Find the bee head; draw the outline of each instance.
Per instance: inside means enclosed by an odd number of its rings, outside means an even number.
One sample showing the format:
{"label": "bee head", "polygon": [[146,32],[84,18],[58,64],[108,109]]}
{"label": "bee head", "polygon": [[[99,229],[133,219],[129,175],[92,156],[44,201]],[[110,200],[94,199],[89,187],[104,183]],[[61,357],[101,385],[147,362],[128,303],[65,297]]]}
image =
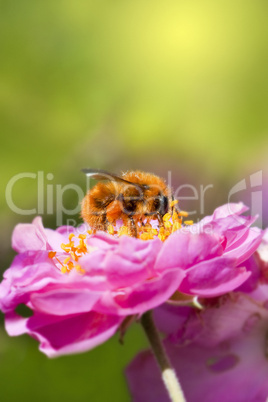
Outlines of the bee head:
{"label": "bee head", "polygon": [[152,214],[160,214],[161,216],[165,215],[168,211],[169,207],[169,201],[167,196],[162,194],[159,194],[154,200],[153,205],[153,209]]}

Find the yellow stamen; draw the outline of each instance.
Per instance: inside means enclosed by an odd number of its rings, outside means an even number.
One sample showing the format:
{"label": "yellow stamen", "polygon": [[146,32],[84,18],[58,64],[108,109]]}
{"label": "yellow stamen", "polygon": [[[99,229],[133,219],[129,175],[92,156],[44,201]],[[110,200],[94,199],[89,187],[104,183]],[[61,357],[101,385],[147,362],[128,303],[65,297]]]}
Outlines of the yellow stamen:
{"label": "yellow stamen", "polygon": [[164,221],[164,225],[166,229],[171,228],[172,227],[172,223],[169,221]]}
{"label": "yellow stamen", "polygon": [[68,246],[69,245],[67,245],[63,243],[62,242],[61,247],[64,251],[69,252],[70,250]]}
{"label": "yellow stamen", "polygon": [[172,229],[172,233],[173,233],[181,228],[181,223],[178,221],[176,221],[173,225]]}
{"label": "yellow stamen", "polygon": [[71,261],[67,264],[68,270],[72,270],[74,267],[75,266],[73,262]]}
{"label": "yellow stamen", "polygon": [[52,259],[53,258],[55,257],[56,253],[55,251],[49,251],[48,256],[48,257]]}
{"label": "yellow stamen", "polygon": [[177,220],[178,219],[179,219],[178,213],[177,212],[173,212],[172,219],[173,222]]}
{"label": "yellow stamen", "polygon": [[[69,235],[69,243],[65,244],[61,244],[61,248],[69,255],[64,259],[63,263],[56,257],[57,261],[62,265],[61,271],[64,273],[68,273],[74,268],[81,273],[85,273],[85,272],[77,263],[75,266],[74,262],[78,262],[79,258],[83,255],[90,252],[90,249],[85,242],[86,237],[88,236],[85,234],[81,234],[77,236],[73,233]],[[75,246],[75,243],[74,239],[75,239],[79,240],[79,244]]]}
{"label": "yellow stamen", "polygon": [[193,220],[187,220],[189,221],[184,221],[184,224],[188,225],[192,225],[194,223]]}
{"label": "yellow stamen", "polygon": [[75,268],[77,272],[84,274],[86,271],[83,269],[82,269],[80,265],[76,265]]}
{"label": "yellow stamen", "polygon": [[79,233],[78,238],[82,240],[86,239],[87,236],[84,234],[80,234]]}
{"label": "yellow stamen", "polygon": [[78,261],[78,257],[74,252],[70,252],[71,257],[76,261]]}
{"label": "yellow stamen", "polygon": [[165,222],[170,220],[171,216],[172,215],[168,213],[163,216],[163,221]]}
{"label": "yellow stamen", "polygon": [[149,234],[144,232],[144,233],[141,234],[139,238],[143,240],[149,240],[151,238]]}
{"label": "yellow stamen", "polygon": [[108,226],[108,233],[112,235],[114,234],[114,228],[111,224],[109,225]]}
{"label": "yellow stamen", "polygon": [[129,235],[129,232],[127,227],[123,225],[119,230],[118,232],[118,236],[127,235]]}
{"label": "yellow stamen", "polygon": [[188,215],[188,212],[184,211],[179,211],[179,216],[184,217],[188,217],[189,213]]}
{"label": "yellow stamen", "polygon": [[177,203],[178,205],[178,200],[173,200],[172,202],[171,200],[170,206],[172,207],[176,205]]}

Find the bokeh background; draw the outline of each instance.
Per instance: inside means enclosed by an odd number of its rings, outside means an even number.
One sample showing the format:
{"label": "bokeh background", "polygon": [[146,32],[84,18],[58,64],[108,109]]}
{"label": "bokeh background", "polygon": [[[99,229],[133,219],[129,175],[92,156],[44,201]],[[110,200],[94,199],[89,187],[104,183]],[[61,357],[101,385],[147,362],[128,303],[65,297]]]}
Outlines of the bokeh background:
{"label": "bokeh background", "polygon": [[[17,181],[12,188],[12,199],[19,208],[28,210],[36,208],[46,226],[55,228],[60,207],[56,189],[73,183],[85,191],[87,183],[80,169],[86,167],[102,168],[117,173],[130,169],[141,169],[159,174],[166,179],[172,175],[172,185],[176,188],[183,184],[194,186],[200,194],[200,186],[213,185],[206,192],[204,206],[200,206],[200,199],[189,199],[194,194],[186,187],[181,192],[181,208],[195,212],[193,219],[198,219],[228,200],[230,189],[244,178],[248,188],[235,195],[233,199],[251,202],[250,175],[262,171],[262,185],[256,189],[263,192],[263,224],[268,223],[266,208],[268,175],[267,153],[268,149],[268,3],[263,0],[190,0],[135,0],[97,0],[0,0],[0,161],[1,165],[0,222],[0,241],[1,273],[8,267],[13,257],[10,240],[14,225],[19,222],[30,222],[35,214],[18,214],[10,207],[5,191],[14,176],[23,173],[34,175],[41,171],[44,175],[43,195],[44,211],[39,207],[37,178],[25,178]],[[134,325],[126,336],[124,346],[119,345],[117,337],[89,353],[50,360],[38,351],[37,342],[27,337],[9,338],[0,325],[0,368],[1,400],[76,401],[125,401],[130,400],[123,373],[124,368],[139,349],[146,346],[146,341],[138,325]],[[80,200],[75,191],[65,189],[63,199],[65,210],[75,209]],[[70,217],[81,223],[76,210],[74,216],[62,213],[63,225]]]}

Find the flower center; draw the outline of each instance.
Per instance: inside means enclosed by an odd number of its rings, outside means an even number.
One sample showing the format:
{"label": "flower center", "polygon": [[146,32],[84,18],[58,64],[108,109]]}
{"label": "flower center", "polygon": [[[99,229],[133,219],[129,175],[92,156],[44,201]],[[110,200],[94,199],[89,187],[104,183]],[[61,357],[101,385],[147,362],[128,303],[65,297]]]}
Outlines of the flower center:
{"label": "flower center", "polygon": [[[65,254],[59,253],[59,255],[54,251],[49,251],[48,257],[51,258],[60,269],[62,273],[69,273],[74,269],[81,274],[85,274],[85,270],[78,264],[80,258],[91,251],[89,246],[87,245],[86,240],[88,236],[92,235],[92,231],[88,229],[87,234],[80,234],[76,236],[74,233],[69,234],[69,243],[62,243],[61,247]],[[148,218],[146,222],[142,221],[136,222],[137,234],[137,238],[144,240],[149,240],[153,239],[157,236],[161,241],[165,241],[172,233],[182,228],[183,225],[189,225],[193,224],[193,220],[187,220],[183,222],[183,218],[188,217],[188,213],[184,211],[176,211],[174,208],[171,215],[170,213],[165,214],[160,222],[152,221]],[[119,229],[109,223],[107,231],[109,234],[118,237],[125,235],[130,235],[129,228],[123,224]],[[171,208],[178,202],[176,200],[171,203]]]}
{"label": "flower center", "polygon": [[[156,224],[156,225],[152,223],[150,218],[148,218],[146,223],[144,222],[138,221],[136,226],[137,232],[137,238],[144,240],[151,240],[157,236],[160,240],[164,241],[173,233],[181,228],[183,224],[186,225],[193,225],[193,220],[187,220],[183,222],[183,218],[188,217],[188,213],[185,211],[176,211],[174,208],[172,214],[168,213],[163,216],[162,221]],[[129,228],[124,225],[117,229],[109,223],[107,232],[112,235],[122,236],[123,235],[130,235]],[[171,207],[175,206],[179,201],[175,200],[171,202]]]}

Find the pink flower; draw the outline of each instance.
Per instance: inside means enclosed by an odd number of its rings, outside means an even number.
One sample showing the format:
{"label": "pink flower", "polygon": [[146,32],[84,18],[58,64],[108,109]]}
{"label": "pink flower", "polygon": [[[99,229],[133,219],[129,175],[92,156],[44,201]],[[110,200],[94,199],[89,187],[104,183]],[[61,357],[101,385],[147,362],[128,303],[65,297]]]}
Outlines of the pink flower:
{"label": "pink flower", "polygon": [[[6,316],[6,329],[10,335],[28,334],[40,341],[40,349],[49,356],[85,351],[103,342],[116,332],[126,316],[141,314],[164,303],[177,291],[204,297],[214,297],[237,288],[247,280],[252,273],[240,264],[249,257],[256,249],[261,240],[262,232],[256,228],[250,228],[253,218],[239,216],[246,209],[241,203],[217,208],[212,216],[191,227],[183,227],[172,234],[163,243],[157,236],[147,241],[126,236],[118,237],[99,231],[96,235],[79,234],[79,229],[62,227],[54,231],[43,227],[40,218],[36,218],[32,224],[19,224],[14,231],[12,241],[13,248],[19,253],[8,270],[4,273],[4,279],[0,286],[0,307]],[[22,317],[15,311],[19,304],[26,304],[34,314],[29,317]]]}
{"label": "pink flower", "polygon": [[[4,275],[4,279],[0,286],[0,307],[6,316],[5,320],[7,332],[11,335],[29,334],[40,342],[40,349],[49,356],[86,351],[103,342],[113,335],[127,315],[140,314],[166,301],[178,288],[184,274],[181,269],[170,269],[159,271],[155,268],[155,262],[162,243],[159,239],[144,241],[125,236],[116,238],[101,232],[89,238],[85,245],[84,236],[80,236],[74,228],[72,230],[74,235],[68,236],[67,228],[62,227],[55,231],[43,228],[40,218],[36,218],[32,224],[20,224],[15,228],[12,241],[13,247],[19,254]],[[25,304],[35,313],[31,317],[25,318],[16,313],[15,309],[20,304]],[[75,265],[79,254],[79,264]]]}
{"label": "pink flower", "polygon": [[[216,305],[207,308],[197,316],[195,309],[183,309],[179,307],[170,307],[161,314],[161,326],[168,330],[169,336],[165,343],[166,350],[175,368],[187,401],[192,402],[203,400],[207,402],[266,402],[268,393],[268,337],[268,285],[259,285],[257,290],[251,296],[240,293],[234,293],[229,297],[223,296],[218,299]],[[161,381],[155,359],[149,350],[139,354],[128,367],[127,374],[130,389],[134,402],[148,401],[161,402],[168,402],[166,391]]]}

